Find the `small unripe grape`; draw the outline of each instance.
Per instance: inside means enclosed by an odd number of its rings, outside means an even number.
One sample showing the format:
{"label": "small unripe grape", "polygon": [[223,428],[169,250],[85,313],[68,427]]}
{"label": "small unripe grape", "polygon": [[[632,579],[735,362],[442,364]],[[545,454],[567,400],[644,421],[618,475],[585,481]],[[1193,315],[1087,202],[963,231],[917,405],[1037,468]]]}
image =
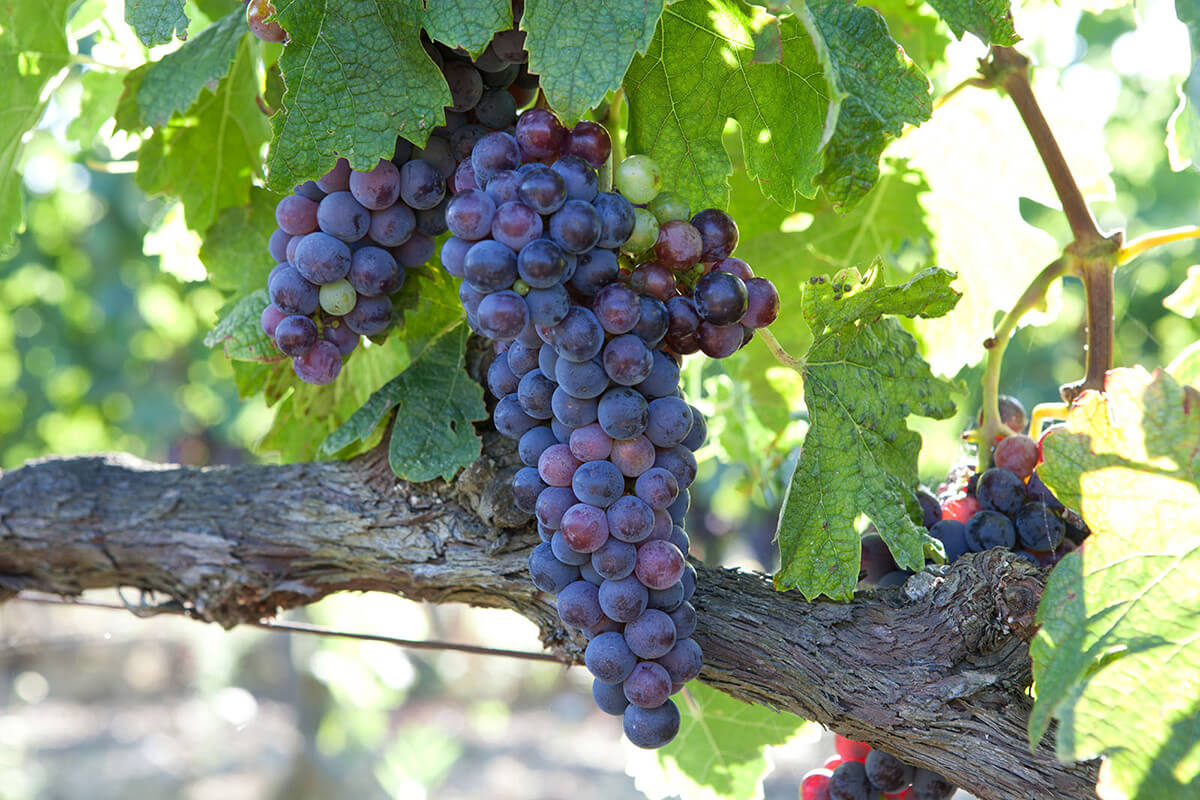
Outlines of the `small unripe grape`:
{"label": "small unripe grape", "polygon": [[660,224],[673,220],[688,220],[691,216],[690,207],[686,199],[674,192],[665,191],[659,193],[647,206],[648,210],[652,213]]}
{"label": "small unripe grape", "polygon": [[633,211],[635,224],[633,230],[628,239],[621,248],[630,253],[635,254],[643,252],[654,246],[659,234],[659,223],[648,210],[636,207]]}
{"label": "small unripe grape", "polygon": [[626,157],[617,167],[614,176],[614,185],[631,203],[640,204],[648,203],[658,194],[662,184],[662,176],[660,168],[653,159],[646,155],[637,154]]}
{"label": "small unripe grape", "polygon": [[321,308],[330,314],[340,316],[350,312],[354,307],[357,301],[357,293],[348,280],[343,279],[334,283],[322,286],[319,291],[319,300]]}

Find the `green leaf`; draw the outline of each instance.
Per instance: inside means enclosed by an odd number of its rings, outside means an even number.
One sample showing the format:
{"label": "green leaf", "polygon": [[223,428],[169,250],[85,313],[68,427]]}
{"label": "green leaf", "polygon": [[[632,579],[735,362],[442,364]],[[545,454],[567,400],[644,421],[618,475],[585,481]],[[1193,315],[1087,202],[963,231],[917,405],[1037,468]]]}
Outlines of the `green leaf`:
{"label": "green leaf", "polygon": [[247,204],[223,210],[213,225],[205,232],[199,256],[207,271],[211,285],[233,296],[245,295],[265,286],[270,272],[276,265],[268,250],[269,239],[276,227],[274,209],[280,198],[263,189],[252,187]]}
{"label": "green leaf", "polygon": [[261,314],[270,302],[267,291],[264,287],[224,307],[218,313],[219,322],[205,337],[204,344],[209,347],[222,346],[226,357],[234,360],[270,363],[282,361],[285,357],[264,333],[261,326]]}
{"label": "green leaf", "polygon": [[174,117],[166,126],[155,131],[139,150],[137,182],[148,194],[167,193],[179,197],[183,204],[187,223],[192,230],[203,231],[212,223],[222,209],[247,203],[252,178],[261,172],[260,152],[269,135],[269,127],[257,104],[258,78],[250,41],[243,39],[229,74],[220,84],[215,93],[204,91],[196,104],[182,117]]}
{"label": "green leaf", "polygon": [[1062,560],[1050,574],[1038,611],[1039,631],[1031,646],[1037,698],[1029,721],[1031,741],[1040,741],[1052,717],[1058,720],[1056,750],[1061,761],[1108,757],[1100,779],[1111,795],[1141,800],[1172,800],[1193,795],[1200,780],[1200,704],[1200,641],[1195,632],[1200,615],[1200,439],[1200,404],[1193,389],[1186,391],[1162,371],[1151,374],[1139,367],[1113,370],[1107,376],[1104,393],[1086,392],[1071,407],[1065,427],[1046,434],[1039,474],[1064,505],[1079,510],[1092,532],[1082,547]]}
{"label": "green leaf", "polygon": [[1177,289],[1163,300],[1163,306],[1179,315],[1190,318],[1195,318],[1200,311],[1200,265],[1194,265],[1189,268],[1187,276]]}
{"label": "green leaf", "polygon": [[876,10],[841,0],[808,0],[805,21],[822,42],[820,52],[833,98],[827,125],[835,127],[832,138],[825,147],[823,168],[813,181],[825,190],[838,208],[853,208],[871,189],[879,178],[879,158],[886,144],[901,133],[905,124],[919,125],[931,116],[931,83],[888,33],[886,23]]}
{"label": "green leaf", "polygon": [[65,31],[67,0],[50,0],[45,3],[22,2],[8,5],[0,26],[0,257],[15,243],[15,234],[23,225],[21,178],[17,165],[23,149],[22,138],[40,121],[45,105],[44,89],[67,64],[70,55]]}
{"label": "green leaf", "polygon": [[749,800],[762,797],[764,778],[771,768],[764,754],[768,746],[784,744],[806,725],[805,721],[793,715],[774,711],[764,706],[748,704],[693,680],[674,700],[681,713],[680,732],[672,742],[655,751],[639,751],[628,760],[627,772],[634,777],[636,788],[651,798],[679,797],[683,800]]}
{"label": "green leaf", "polygon": [[138,37],[145,46],[149,47],[169,43],[176,34],[181,39],[186,39],[189,19],[184,12],[184,0],[125,0],[125,20],[134,30]]}
{"label": "green leaf", "polygon": [[1165,370],[1180,383],[1200,387],[1200,340],[1188,346],[1175,357]]}
{"label": "green leaf", "polygon": [[949,286],[954,274],[933,267],[919,273],[903,286],[884,286],[878,263],[857,285],[839,278],[815,278],[804,291],[802,310],[815,336],[803,370],[805,399],[811,423],[780,517],[778,533],[782,564],[774,579],[778,589],[797,588],[809,599],[824,594],[839,600],[851,597],[857,580],[860,555],[859,535],[854,523],[860,513],[872,520],[902,569],[921,569],[925,532],[913,522],[907,505],[914,502],[912,490],[918,482],[919,435],[906,427],[909,414],[945,419],[954,413],[950,384],[934,377],[917,350],[916,342],[893,318],[882,315],[939,316],[951,310],[959,297]]}
{"label": "green leaf", "polygon": [[901,45],[908,56],[925,70],[943,61],[950,38],[934,13],[918,0],[871,0],[863,4],[873,7],[882,14],[886,21],[890,35]]}
{"label": "green leaf", "polygon": [[1168,121],[1166,142],[1171,169],[1179,171],[1190,165],[1200,170],[1200,61],[1197,57],[1197,52],[1200,48],[1200,2],[1196,0],[1176,0],[1175,9],[1179,20],[1187,26],[1192,50],[1192,69],[1184,82],[1178,89],[1179,103]]}
{"label": "green leaf", "polygon": [[[394,332],[392,336],[402,339],[408,359],[407,367],[423,358],[433,343],[448,335],[460,325],[463,315],[456,284],[443,270],[437,269],[421,280],[406,282],[405,295],[401,302],[412,302],[412,307],[405,315],[405,325],[402,332]],[[331,456],[357,441],[364,442],[372,435],[388,414],[402,399],[403,388],[398,377],[373,394],[355,414],[321,443],[321,451]]]}
{"label": "green leaf", "polygon": [[290,38],[279,62],[286,88],[280,110],[271,118],[274,137],[268,160],[269,185],[278,191],[288,191],[293,185],[321,176],[333,166],[338,156],[346,157],[355,169],[370,170],[382,158],[392,158],[398,136],[423,146],[431,129],[444,121],[443,107],[451,103],[450,92],[438,69],[425,52],[419,40],[420,11],[407,3],[364,4],[353,0],[294,0],[277,5],[277,16]]}
{"label": "green leaf", "polygon": [[781,63],[753,64],[755,52],[753,11],[741,2],[684,0],[667,7],[646,56],[635,57],[624,80],[629,106],[628,152],[652,155],[668,178],[666,188],[685,195],[695,209],[726,206],[731,163],[721,139],[726,120],[733,117],[740,124],[747,168],[763,193],[790,210],[801,196],[813,196],[822,133],[828,108],[827,88],[812,40],[794,17],[781,19]]}
{"label": "green leaf", "polygon": [[955,36],[961,39],[964,32],[970,32],[988,44],[1011,45],[1020,40],[1014,29],[1009,0],[928,0],[930,6],[934,8],[951,29]]}
{"label": "green leaf", "polygon": [[147,127],[142,123],[141,114],[137,105],[137,94],[146,73],[153,64],[147,63],[138,66],[125,75],[123,82],[123,90],[117,104],[116,110],[113,115],[117,130],[140,134]]}
{"label": "green leaf", "polygon": [[464,354],[469,331],[464,323],[438,339],[394,381],[399,396],[396,416],[389,447],[389,463],[394,473],[403,479],[418,482],[440,477],[449,481],[458,470],[472,463],[481,454],[481,441],[475,434],[472,422],[488,418],[482,387],[471,379],[465,369]]}
{"label": "green leaf", "polygon": [[477,56],[484,50],[496,32],[511,29],[513,21],[511,0],[425,0],[424,6],[423,26],[433,39],[455,48],[462,48]]}
{"label": "green leaf", "polygon": [[123,90],[124,73],[91,68],[81,76],[81,95],[79,116],[72,120],[66,129],[67,136],[78,143],[83,148],[89,148],[106,121],[113,117]]}
{"label": "green leaf", "polygon": [[167,123],[173,113],[185,111],[191,107],[204,88],[215,89],[218,81],[227,74],[238,50],[239,43],[248,32],[244,10],[239,8],[210,25],[178,49],[148,67],[135,97],[144,125],[158,127]]}
{"label": "green leaf", "polygon": [[645,53],[655,33],[655,28],[663,9],[663,0],[573,0],[568,9],[558,0],[526,0],[519,28],[527,32],[525,46],[529,54],[529,71],[540,76],[540,85],[551,107],[570,124],[578,119],[589,109],[599,104],[608,92],[619,87],[635,53]]}

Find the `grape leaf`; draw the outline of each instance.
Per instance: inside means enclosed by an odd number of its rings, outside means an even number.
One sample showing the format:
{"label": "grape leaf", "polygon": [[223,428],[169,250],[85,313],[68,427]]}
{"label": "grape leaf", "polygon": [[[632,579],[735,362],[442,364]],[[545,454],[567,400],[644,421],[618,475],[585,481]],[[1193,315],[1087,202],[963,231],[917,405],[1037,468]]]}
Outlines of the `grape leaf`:
{"label": "grape leaf", "polygon": [[1104,393],[1086,392],[1071,406],[1065,427],[1047,433],[1039,474],[1064,505],[1079,510],[1093,533],[1077,551],[1068,555],[1051,571],[1038,611],[1039,631],[1030,647],[1037,693],[1029,724],[1031,741],[1040,741],[1053,717],[1057,719],[1056,745],[1058,757],[1065,762],[1107,756],[1101,779],[1101,796],[1171,800],[1194,795],[1200,776],[1196,744],[1200,737],[1200,644],[1195,625],[1200,611],[1200,451],[1200,395],[1158,370],[1153,375],[1140,368],[1116,369],[1107,375]]}
{"label": "grape leaf", "polygon": [[[421,280],[406,284],[405,291],[412,295],[408,300],[414,306],[405,313],[405,325],[401,335],[393,332],[393,337],[402,338],[407,358],[405,369],[421,359],[434,343],[454,330],[462,322],[463,314],[455,283],[443,270],[437,269]],[[355,441],[365,441],[400,402],[407,385],[400,381],[401,374],[372,395],[355,414],[321,443],[321,452],[332,455],[344,449]]]}
{"label": "grape leaf", "polygon": [[803,293],[802,310],[815,336],[803,369],[805,398],[811,424],[780,516],[778,534],[782,564],[774,579],[778,589],[798,588],[808,599],[824,594],[836,599],[850,598],[857,580],[860,555],[859,535],[854,524],[860,512],[870,517],[901,568],[922,568],[924,532],[912,521],[908,504],[916,504],[912,492],[918,481],[919,435],[906,426],[910,413],[944,420],[955,412],[951,385],[934,377],[917,350],[916,343],[889,314],[936,317],[949,311],[960,297],[948,286],[955,275],[935,267],[923,271],[901,286],[885,286],[878,262],[856,286],[825,278],[813,278]]}
{"label": "grape leaf", "polygon": [[1014,29],[1009,0],[927,0],[930,6],[935,9],[957,38],[961,39],[964,32],[970,32],[988,44],[1011,45],[1020,40]]}
{"label": "grape leaf", "polygon": [[99,69],[91,69],[84,72],[80,79],[82,96],[80,102],[80,113],[67,127],[66,135],[85,149],[91,146],[104,123],[113,116],[123,90],[123,74]]}
{"label": "grape leaf", "polygon": [[1200,264],[1189,267],[1187,276],[1177,289],[1163,300],[1164,307],[1184,317],[1195,318],[1200,311]]}
{"label": "grape leaf", "polygon": [[495,32],[512,28],[513,19],[511,2],[507,0],[424,0],[423,26],[433,39],[455,48],[462,48],[476,56],[484,50]]}
{"label": "grape leaf", "polygon": [[926,70],[944,60],[945,52],[950,40],[937,16],[918,0],[871,0],[863,4],[874,7],[885,18],[890,35],[902,46],[905,52],[913,61]]}
{"label": "grape leaf", "polygon": [[664,747],[652,751],[631,749],[626,771],[635,779],[635,786],[652,800],[679,797],[683,800],[745,800],[762,797],[764,779],[770,768],[764,752],[768,746],[784,744],[806,725],[805,721],[791,714],[777,712],[761,705],[750,705],[693,680],[674,700],[681,713],[680,730],[675,739]]}
{"label": "grape leaf", "polygon": [[216,92],[202,92],[200,100],[184,115],[175,117],[165,126],[156,130],[139,151],[136,181],[148,194],[167,193],[178,196],[183,204],[188,227],[202,232],[215,220],[221,209],[247,203],[252,178],[260,173],[260,149],[269,137],[269,127],[256,102],[258,81],[254,56],[249,41],[243,39],[228,76],[220,82]]}
{"label": "grape leaf", "polygon": [[65,31],[68,2],[64,0],[51,0],[45,3],[19,3],[9,6],[0,28],[0,257],[15,243],[15,234],[22,226],[21,176],[17,164],[23,149],[22,137],[41,120],[46,100],[43,89],[67,64],[70,55]]}
{"label": "grape leaf", "polygon": [[1183,349],[1171,362],[1165,370],[1181,383],[1200,387],[1200,340]]}
{"label": "grape leaf", "polygon": [[1200,0],[1176,0],[1175,9],[1179,20],[1187,26],[1192,54],[1192,67],[1188,76],[1179,88],[1179,103],[1168,121],[1166,140],[1170,165],[1173,170],[1178,171],[1190,166],[1200,170],[1200,59],[1196,56],[1200,47]]}
{"label": "grape leaf", "polygon": [[[879,178],[879,158],[888,141],[900,135],[904,124],[919,125],[931,116],[931,84],[888,33],[886,23],[877,11],[840,0],[807,0],[807,13],[801,14],[810,30],[821,38],[823,45],[819,50],[833,95],[827,126],[834,126],[833,136],[825,147],[823,167],[813,181],[825,190],[839,209],[852,208],[869,192]],[[802,11],[806,5],[798,2],[793,5]]]}
{"label": "grape leaf", "polygon": [[619,87],[635,53],[646,53],[663,9],[663,0],[574,0],[567,10],[559,0],[526,0],[519,28],[527,32],[525,46],[529,54],[529,71],[540,76],[540,85],[550,105],[567,123],[572,123],[603,100],[607,93]]}
{"label": "grape leaf", "polygon": [[265,286],[268,275],[275,264],[268,251],[269,238],[276,226],[274,211],[279,197],[255,186],[250,192],[249,202],[243,205],[223,210],[214,223],[205,233],[199,256],[208,273],[210,284],[234,297],[245,295]]}
{"label": "grape leaf", "polygon": [[331,168],[339,155],[347,158],[355,169],[371,170],[381,158],[392,158],[398,136],[423,146],[431,129],[445,121],[443,108],[452,100],[442,75],[419,43],[419,9],[404,3],[364,4],[351,0],[286,0],[277,6],[277,17],[290,38],[279,62],[286,90],[279,110],[272,118],[274,137],[268,160],[269,184],[278,191],[288,190],[295,184],[319,177]]}
{"label": "grape leaf", "polygon": [[148,68],[137,91],[136,102],[144,125],[159,127],[167,123],[173,113],[186,111],[196,100],[204,88],[215,88],[219,80],[227,74],[237,53],[239,43],[247,33],[244,10],[240,7],[233,12],[211,24],[175,51],[166,55]]}
{"label": "grape leaf", "polygon": [[652,155],[668,178],[666,187],[685,196],[695,209],[726,206],[731,163],[721,139],[726,120],[733,117],[740,124],[747,168],[764,194],[791,210],[800,196],[813,196],[822,133],[829,105],[827,85],[811,38],[794,16],[780,19],[782,60],[778,63],[753,63],[755,52],[753,11],[743,3],[685,0],[667,6],[647,53],[633,59],[624,82],[629,105],[628,151]]}
{"label": "grape leaf", "polygon": [[218,312],[218,324],[205,336],[204,344],[209,347],[222,346],[226,357],[234,360],[270,363],[281,361],[286,357],[273,344],[263,331],[261,325],[261,314],[270,302],[265,287],[243,297],[238,301],[228,304]]}
{"label": "grape leaf", "polygon": [[176,34],[181,39],[186,39],[189,19],[184,12],[184,0],[125,0],[125,20],[134,30],[138,37],[145,46],[149,47],[169,43]]}

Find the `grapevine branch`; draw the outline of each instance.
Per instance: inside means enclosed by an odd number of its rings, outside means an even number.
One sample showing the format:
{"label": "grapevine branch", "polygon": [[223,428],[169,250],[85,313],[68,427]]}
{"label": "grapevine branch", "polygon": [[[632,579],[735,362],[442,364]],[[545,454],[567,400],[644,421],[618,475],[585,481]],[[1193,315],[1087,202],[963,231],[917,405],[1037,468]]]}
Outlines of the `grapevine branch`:
{"label": "grapevine branch", "polygon": [[[544,644],[560,659],[579,662],[582,642],[560,626],[551,598],[530,584],[524,562],[538,539],[527,518],[515,511],[508,482],[514,469],[511,445],[488,434],[483,456],[451,482],[398,482],[380,450],[348,462],[201,469],[154,464],[123,456],[43,460],[0,476],[0,600],[33,591],[73,597],[86,589],[120,587],[163,595],[196,619],[225,625],[252,624],[339,591],[380,590],[430,602],[457,602],[512,609],[539,624]],[[862,595],[850,603],[806,602],[797,593],[776,593],[765,576],[699,565],[699,588],[694,599],[701,622],[695,637],[707,656],[701,679],[737,698],[794,713],[946,775],[982,798],[1090,798],[1097,778],[1095,764],[1059,764],[1053,757],[1051,736],[1031,754],[1025,732],[1030,705],[1028,639],[1042,585],[1040,572],[996,550],[917,575],[902,588]]]}

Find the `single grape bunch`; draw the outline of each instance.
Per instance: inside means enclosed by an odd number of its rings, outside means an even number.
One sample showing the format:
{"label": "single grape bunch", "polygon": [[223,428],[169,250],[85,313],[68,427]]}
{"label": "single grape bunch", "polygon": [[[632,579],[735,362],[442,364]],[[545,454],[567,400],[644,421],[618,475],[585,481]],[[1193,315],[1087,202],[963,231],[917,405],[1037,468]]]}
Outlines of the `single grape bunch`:
{"label": "single grape bunch", "polygon": [[907,765],[894,756],[872,748],[867,744],[835,735],[836,754],[830,757],[821,768],[811,770],[800,780],[800,800],[859,800],[882,797],[886,800],[949,800],[958,788],[936,773]]}

